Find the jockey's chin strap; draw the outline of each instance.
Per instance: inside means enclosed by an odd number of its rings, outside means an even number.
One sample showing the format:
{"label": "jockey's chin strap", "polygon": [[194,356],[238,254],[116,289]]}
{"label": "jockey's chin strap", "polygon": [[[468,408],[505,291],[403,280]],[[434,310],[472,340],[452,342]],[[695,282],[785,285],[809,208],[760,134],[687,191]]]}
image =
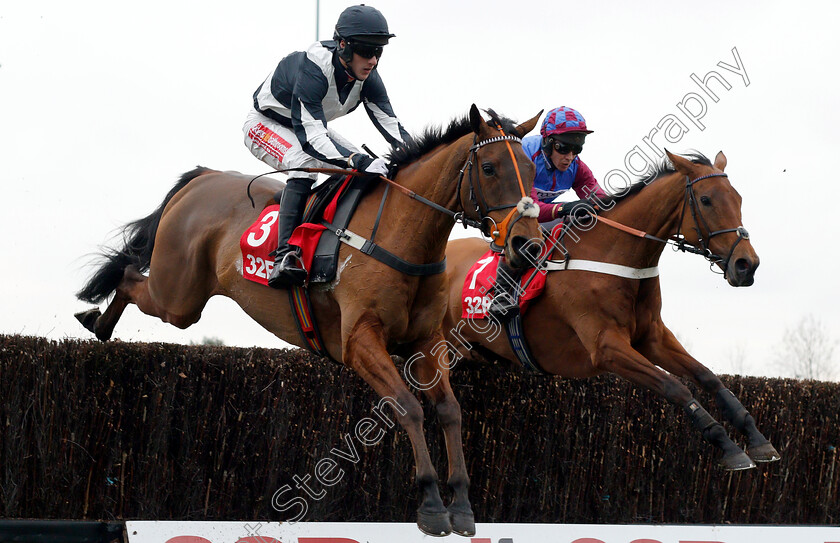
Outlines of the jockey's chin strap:
{"label": "jockey's chin strap", "polygon": [[[466,209],[461,199],[461,189],[465,173],[468,179],[470,200],[477,215],[480,219],[480,228],[483,233],[491,238],[490,249],[498,253],[503,251],[509,234],[516,223],[523,217],[538,217],[538,208],[531,198],[526,193],[517,160],[509,141],[521,143],[521,139],[512,135],[505,134],[503,128],[497,122],[497,128],[501,135],[478,141],[476,135],[467,160],[460,171],[457,189],[460,209]],[[480,184],[473,181],[472,168],[478,152],[481,147],[497,142],[504,142],[512,160],[516,174],[521,197],[517,203],[489,207]],[[503,209],[512,209],[498,225],[491,217],[489,213]]]}
{"label": "jockey's chin strap", "polygon": [[[715,177],[729,177],[724,173],[714,173],[691,180],[687,175],[685,194],[678,225],[678,232],[667,239],[660,238],[601,216],[594,216],[596,220],[614,228],[635,236],[667,244],[673,245],[675,250],[701,255],[710,262],[710,268],[719,263],[723,269],[722,273],[726,276],[730,260],[737,246],[742,240],[749,239],[749,233],[743,225],[733,228],[712,231],[704,217],[698,203],[694,188],[694,184],[704,179]],[[737,233],[737,238],[730,248],[729,253],[725,258],[712,252],[707,243],[715,236],[732,232]],[[687,242],[681,231],[686,209],[690,209],[695,224],[694,228],[699,241],[699,246]],[[703,235],[703,229],[708,233],[707,237]]]}

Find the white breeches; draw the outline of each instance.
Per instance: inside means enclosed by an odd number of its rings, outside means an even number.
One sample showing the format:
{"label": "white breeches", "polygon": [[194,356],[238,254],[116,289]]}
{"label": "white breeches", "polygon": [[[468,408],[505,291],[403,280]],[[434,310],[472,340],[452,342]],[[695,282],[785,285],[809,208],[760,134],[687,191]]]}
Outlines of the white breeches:
{"label": "white breeches", "polygon": [[[295,135],[294,131],[268,118],[252,108],[243,127],[244,142],[253,155],[275,169],[280,170],[287,168],[336,168],[337,166],[319,160],[304,152],[301,144]],[[339,134],[328,128],[329,137],[344,147],[358,153],[359,149]],[[305,178],[314,181],[318,180],[318,173],[289,172],[290,178]]]}

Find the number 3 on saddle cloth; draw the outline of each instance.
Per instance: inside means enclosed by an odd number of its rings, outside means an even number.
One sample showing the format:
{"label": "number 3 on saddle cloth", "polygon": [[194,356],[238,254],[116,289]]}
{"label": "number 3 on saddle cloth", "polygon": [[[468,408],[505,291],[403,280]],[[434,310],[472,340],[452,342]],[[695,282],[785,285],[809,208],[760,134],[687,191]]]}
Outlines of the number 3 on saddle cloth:
{"label": "number 3 on saddle cloth", "polygon": [[[324,190],[315,192],[309,199],[305,210],[303,223],[297,227],[290,239],[289,244],[301,248],[301,259],[309,275],[308,282],[325,282],[334,279],[335,267],[330,265],[329,251],[325,252],[319,245],[322,235],[328,229],[319,221],[340,222],[342,218],[348,221],[367,185],[366,183],[350,183],[354,179],[361,181],[366,178],[346,176],[343,180],[339,178],[330,180],[323,185]],[[240,246],[243,259],[242,272],[244,278],[267,286],[274,260],[269,254],[277,248],[277,222],[279,206],[275,204],[264,208],[259,217],[240,237]],[[338,245],[336,236],[329,236],[337,241],[326,249],[334,249],[337,256]],[[339,211],[339,200],[343,205]]]}
{"label": "number 3 on saddle cloth", "polygon": [[[360,177],[347,176],[332,178],[322,185],[323,189],[315,192],[309,199],[304,214],[304,222],[296,228],[289,241],[290,245],[301,247],[301,259],[308,274],[308,283],[331,281],[335,276],[340,245],[338,237],[320,222],[332,223],[342,228],[346,227],[361,198],[370,186],[371,177]],[[275,261],[269,254],[277,248],[277,219],[280,206],[275,204],[264,208],[257,220],[240,237],[240,247],[242,255],[242,276],[247,279],[266,286]],[[311,313],[307,289],[303,287],[294,287],[289,290],[290,301],[302,336],[311,350],[322,356],[327,356]]]}

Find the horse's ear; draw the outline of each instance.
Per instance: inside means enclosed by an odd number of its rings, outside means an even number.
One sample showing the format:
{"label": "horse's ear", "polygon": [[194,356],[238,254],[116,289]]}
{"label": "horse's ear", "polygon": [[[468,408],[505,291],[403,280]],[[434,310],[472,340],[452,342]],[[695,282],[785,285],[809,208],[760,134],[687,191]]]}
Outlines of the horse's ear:
{"label": "horse's ear", "polygon": [[676,170],[685,175],[691,175],[691,171],[693,170],[694,166],[690,161],[678,155],[672,154],[665,148],[665,152],[668,158],[671,162]]}
{"label": "horse's ear", "polygon": [[536,125],[538,121],[544,110],[542,110],[534,117],[524,122],[517,126],[517,130],[520,135],[523,136],[530,132]]}
{"label": "horse's ear", "polygon": [[479,134],[482,127],[485,123],[481,115],[479,110],[475,104],[472,104],[469,115],[470,119],[471,126],[474,133]]}
{"label": "horse's ear", "polygon": [[719,151],[715,158],[714,163],[714,167],[718,169],[723,172],[727,164],[727,160],[726,157],[722,151]]}

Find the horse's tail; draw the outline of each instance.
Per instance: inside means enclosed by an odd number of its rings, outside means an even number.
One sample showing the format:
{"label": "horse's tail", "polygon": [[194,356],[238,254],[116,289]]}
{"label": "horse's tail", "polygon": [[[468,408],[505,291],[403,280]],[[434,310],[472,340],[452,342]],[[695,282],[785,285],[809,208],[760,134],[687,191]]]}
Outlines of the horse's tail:
{"label": "horse's tail", "polygon": [[133,265],[142,273],[149,269],[156,233],[165,207],[173,197],[193,179],[212,170],[198,166],[194,170],[183,174],[155,211],[148,216],[125,225],[122,230],[123,244],[122,249],[105,249],[101,257],[101,263],[94,274],[76,295],[78,299],[94,304],[102,303],[119,285],[127,266]]}

